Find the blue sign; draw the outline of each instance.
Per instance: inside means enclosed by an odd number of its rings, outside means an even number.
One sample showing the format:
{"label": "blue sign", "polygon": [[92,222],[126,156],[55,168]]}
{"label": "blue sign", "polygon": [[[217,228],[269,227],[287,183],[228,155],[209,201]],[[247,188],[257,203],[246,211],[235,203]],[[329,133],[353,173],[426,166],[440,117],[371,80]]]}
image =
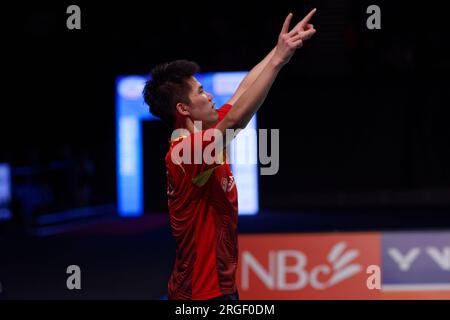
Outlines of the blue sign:
{"label": "blue sign", "polygon": [[[142,147],[142,121],[149,120],[154,121],[159,119],[150,113],[148,107],[144,102],[142,92],[147,78],[135,75],[119,77],[116,82],[116,136],[117,176],[117,203],[118,211],[121,216],[141,216],[144,211]],[[259,209],[258,186],[258,167],[256,159],[258,155],[256,131],[256,114],[247,126],[230,145],[230,152],[231,156],[242,153],[254,161],[237,162],[231,164],[238,191],[239,214],[257,214]],[[212,94],[218,108],[229,100],[246,74],[246,72],[219,72],[217,73],[204,73],[195,75],[206,91]]]}

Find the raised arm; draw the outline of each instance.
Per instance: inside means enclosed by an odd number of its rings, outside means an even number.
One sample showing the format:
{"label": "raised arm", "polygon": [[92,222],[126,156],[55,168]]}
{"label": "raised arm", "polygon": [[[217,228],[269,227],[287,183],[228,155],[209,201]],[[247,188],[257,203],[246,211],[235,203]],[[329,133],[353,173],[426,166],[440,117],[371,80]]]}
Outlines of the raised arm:
{"label": "raised arm", "polygon": [[243,129],[245,127],[264,101],[273,83],[282,67],[287,64],[296,50],[302,46],[304,41],[310,38],[316,31],[309,21],[316,11],[315,8],[289,32],[289,26],[292,19],[292,12],[286,18],[281,31],[279,35],[277,44],[272,53],[267,56],[267,61],[261,61],[260,72],[259,68],[252,74],[252,78],[259,70],[259,72],[251,84],[242,93],[236,100],[233,106],[221,122],[215,127],[223,132],[227,129]]}
{"label": "raised arm", "polygon": [[264,68],[268,63],[273,56],[273,55],[275,51],[275,46],[257,65],[250,70],[241,82],[238,87],[235,93],[234,94],[227,103],[232,105],[236,104],[235,103],[242,94],[245,91],[251,86]]}

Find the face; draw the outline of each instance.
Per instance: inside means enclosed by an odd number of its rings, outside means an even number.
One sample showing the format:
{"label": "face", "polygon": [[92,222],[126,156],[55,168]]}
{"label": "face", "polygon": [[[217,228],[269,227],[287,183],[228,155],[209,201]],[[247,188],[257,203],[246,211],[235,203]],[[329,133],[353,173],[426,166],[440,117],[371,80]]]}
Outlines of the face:
{"label": "face", "polygon": [[191,86],[191,90],[189,96],[191,103],[187,107],[190,117],[193,121],[202,121],[202,129],[208,129],[216,123],[218,119],[218,115],[217,111],[214,107],[215,104],[212,100],[213,98],[211,94],[205,91],[203,87],[198,81],[195,77],[191,77],[188,82]]}

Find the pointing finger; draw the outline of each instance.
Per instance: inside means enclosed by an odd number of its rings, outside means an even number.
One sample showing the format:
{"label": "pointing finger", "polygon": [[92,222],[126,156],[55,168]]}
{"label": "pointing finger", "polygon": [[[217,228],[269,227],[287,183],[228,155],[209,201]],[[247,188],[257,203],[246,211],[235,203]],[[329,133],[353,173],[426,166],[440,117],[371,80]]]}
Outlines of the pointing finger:
{"label": "pointing finger", "polygon": [[315,8],[311,11],[301,20],[300,25],[304,26],[305,25],[306,25],[315,13],[318,10]]}

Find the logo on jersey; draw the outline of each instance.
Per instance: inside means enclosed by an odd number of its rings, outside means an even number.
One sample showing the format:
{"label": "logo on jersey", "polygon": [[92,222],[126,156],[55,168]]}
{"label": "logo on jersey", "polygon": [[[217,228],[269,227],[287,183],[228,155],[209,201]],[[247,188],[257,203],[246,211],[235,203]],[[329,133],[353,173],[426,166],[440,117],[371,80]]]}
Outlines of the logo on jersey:
{"label": "logo on jersey", "polygon": [[230,192],[234,186],[235,185],[235,181],[234,176],[229,176],[228,179],[225,177],[222,178],[221,183],[222,190],[225,192]]}

